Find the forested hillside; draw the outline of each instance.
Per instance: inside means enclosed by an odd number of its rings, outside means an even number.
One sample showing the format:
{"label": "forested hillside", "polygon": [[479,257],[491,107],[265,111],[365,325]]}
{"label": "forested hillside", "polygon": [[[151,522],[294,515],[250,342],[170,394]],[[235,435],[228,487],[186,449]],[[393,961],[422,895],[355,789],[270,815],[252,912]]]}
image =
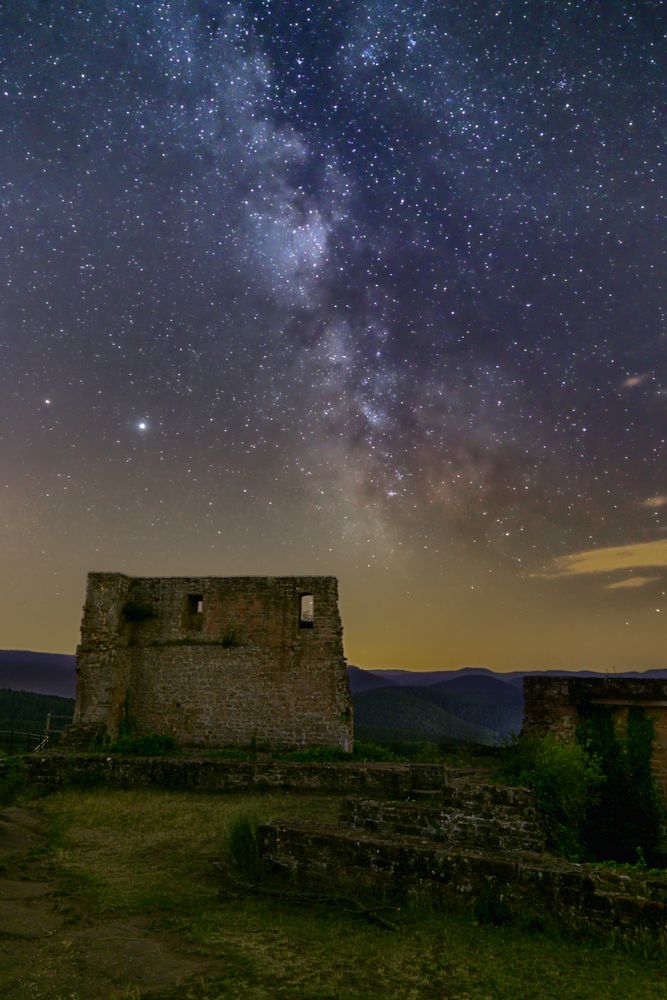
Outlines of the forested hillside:
{"label": "forested hillside", "polygon": [[[22,731],[38,733],[43,732],[47,715],[72,717],[74,709],[74,700],[51,695],[47,695],[30,692],[0,689],[0,731]],[[59,719],[57,728],[62,728],[63,724]]]}
{"label": "forested hillside", "polygon": [[470,742],[490,745],[496,742],[496,735],[491,729],[474,724],[450,713],[440,706],[416,694],[411,690],[388,687],[364,692],[354,696],[355,724],[355,739],[381,743],[429,741],[440,744],[459,742]]}

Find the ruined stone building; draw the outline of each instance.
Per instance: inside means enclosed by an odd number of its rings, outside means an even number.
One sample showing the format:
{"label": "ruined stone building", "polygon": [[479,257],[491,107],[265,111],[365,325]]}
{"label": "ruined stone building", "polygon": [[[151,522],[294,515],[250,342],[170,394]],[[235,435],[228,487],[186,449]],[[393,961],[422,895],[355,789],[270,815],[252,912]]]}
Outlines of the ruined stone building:
{"label": "ruined stone building", "polygon": [[90,573],[77,656],[77,687],[75,715],[68,742],[75,744],[95,736],[115,738],[119,732],[172,734],[180,744],[205,747],[262,744],[283,748],[318,746],[352,749],[352,708],[342,644],[342,630],[337,601],[337,580],[332,577],[133,578],[119,573]]}
{"label": "ruined stone building", "polygon": [[652,678],[627,678],[612,676],[594,678],[584,677],[557,677],[544,675],[524,677],[524,691],[525,701],[523,734],[530,737],[551,734],[559,739],[574,740],[577,726],[591,706],[602,706],[612,713],[616,725],[622,727],[626,724],[629,709],[633,706],[643,709],[653,721],[655,735],[652,764],[657,782],[667,798],[667,680]]}

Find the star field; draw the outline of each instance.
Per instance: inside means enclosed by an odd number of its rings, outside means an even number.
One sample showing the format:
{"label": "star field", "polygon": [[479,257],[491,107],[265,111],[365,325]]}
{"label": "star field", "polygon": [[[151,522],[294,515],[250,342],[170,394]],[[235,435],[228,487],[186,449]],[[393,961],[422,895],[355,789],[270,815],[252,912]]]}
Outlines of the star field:
{"label": "star field", "polygon": [[75,645],[86,571],[117,570],[139,575],[333,573],[339,576],[348,658],[365,666],[444,666],[645,668],[665,665],[667,566],[666,174],[667,20],[662,2],[367,0],[327,3],[196,0],[84,3],[26,0],[0,11],[0,550],[2,554],[0,647],[71,650]]}

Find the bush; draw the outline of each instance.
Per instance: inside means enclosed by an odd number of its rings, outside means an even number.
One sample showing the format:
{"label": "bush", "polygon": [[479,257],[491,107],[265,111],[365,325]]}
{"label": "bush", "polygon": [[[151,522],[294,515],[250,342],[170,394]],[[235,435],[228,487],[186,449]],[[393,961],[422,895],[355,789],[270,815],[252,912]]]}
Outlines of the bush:
{"label": "bush", "polygon": [[237,814],[231,821],[228,830],[226,848],[227,861],[234,876],[243,882],[254,883],[260,880],[262,867],[257,834],[257,820],[252,816],[245,813]]}
{"label": "bush", "polygon": [[325,763],[332,762],[349,761],[352,755],[339,748],[331,747],[313,747],[286,752],[280,755],[282,759],[300,762],[320,762]]}
{"label": "bush", "polygon": [[242,639],[237,626],[232,624],[225,632],[221,638],[220,645],[225,649],[235,648],[243,645]]}
{"label": "bush", "polygon": [[393,762],[398,762],[402,759],[388,747],[378,743],[356,741],[354,751],[354,759],[364,761]]}
{"label": "bush", "polygon": [[432,763],[434,764],[443,763],[443,754],[441,749],[436,743],[428,741],[408,741],[390,744],[389,750],[396,755],[396,759],[405,760],[414,763]]}
{"label": "bush", "polygon": [[510,747],[500,775],[505,779],[532,789],[539,809],[543,816],[550,845],[570,860],[579,861],[587,859],[591,854],[586,841],[590,810],[598,801],[604,778],[598,762],[583,746],[577,743],[562,743],[549,736],[536,740],[520,740]]}
{"label": "bush", "polygon": [[138,756],[164,756],[177,752],[177,743],[171,735],[153,734],[149,734],[141,736],[122,735],[107,747],[109,753]]}
{"label": "bush", "polygon": [[615,728],[613,714],[601,706],[590,706],[588,717],[578,728],[577,738],[582,747],[598,759],[603,779],[599,796],[589,812],[586,834],[586,838],[596,857],[632,863],[643,857],[651,859],[659,842],[664,812],[664,805],[656,785],[651,765],[652,746],[654,737],[653,723],[640,707],[630,707],[626,732],[622,734]]}
{"label": "bush", "polygon": [[589,705],[586,717],[578,728],[575,743],[560,743],[552,737],[529,741],[521,740],[509,747],[500,777],[533,788],[537,804],[544,817],[551,846],[571,860],[610,860],[627,863],[655,860],[666,807],[656,785],[651,765],[654,730],[652,721],[639,706],[630,708],[625,732],[617,729],[613,712],[601,705]]}
{"label": "bush", "polygon": [[23,761],[19,758],[10,756],[3,759],[0,774],[0,805],[6,806],[13,804],[26,787],[26,767]]}

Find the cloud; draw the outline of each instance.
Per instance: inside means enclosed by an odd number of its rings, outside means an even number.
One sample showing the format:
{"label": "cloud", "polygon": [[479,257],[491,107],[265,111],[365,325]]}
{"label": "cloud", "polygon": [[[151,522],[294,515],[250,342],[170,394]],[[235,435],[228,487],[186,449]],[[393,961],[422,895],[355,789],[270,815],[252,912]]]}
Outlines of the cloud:
{"label": "cloud", "polygon": [[640,588],[652,583],[660,581],[660,577],[654,576],[633,576],[605,585],[605,589],[615,590],[618,589],[623,589]]}
{"label": "cloud", "polygon": [[542,575],[550,578],[614,572],[639,568],[656,567],[667,567],[667,539],[621,546],[585,550],[557,558],[548,572]]}
{"label": "cloud", "polygon": [[651,509],[658,509],[666,505],[667,505],[667,495],[663,494],[648,498],[640,502],[640,506]]}
{"label": "cloud", "polygon": [[623,388],[636,388],[642,385],[651,377],[649,373],[643,373],[627,377],[622,383]]}

